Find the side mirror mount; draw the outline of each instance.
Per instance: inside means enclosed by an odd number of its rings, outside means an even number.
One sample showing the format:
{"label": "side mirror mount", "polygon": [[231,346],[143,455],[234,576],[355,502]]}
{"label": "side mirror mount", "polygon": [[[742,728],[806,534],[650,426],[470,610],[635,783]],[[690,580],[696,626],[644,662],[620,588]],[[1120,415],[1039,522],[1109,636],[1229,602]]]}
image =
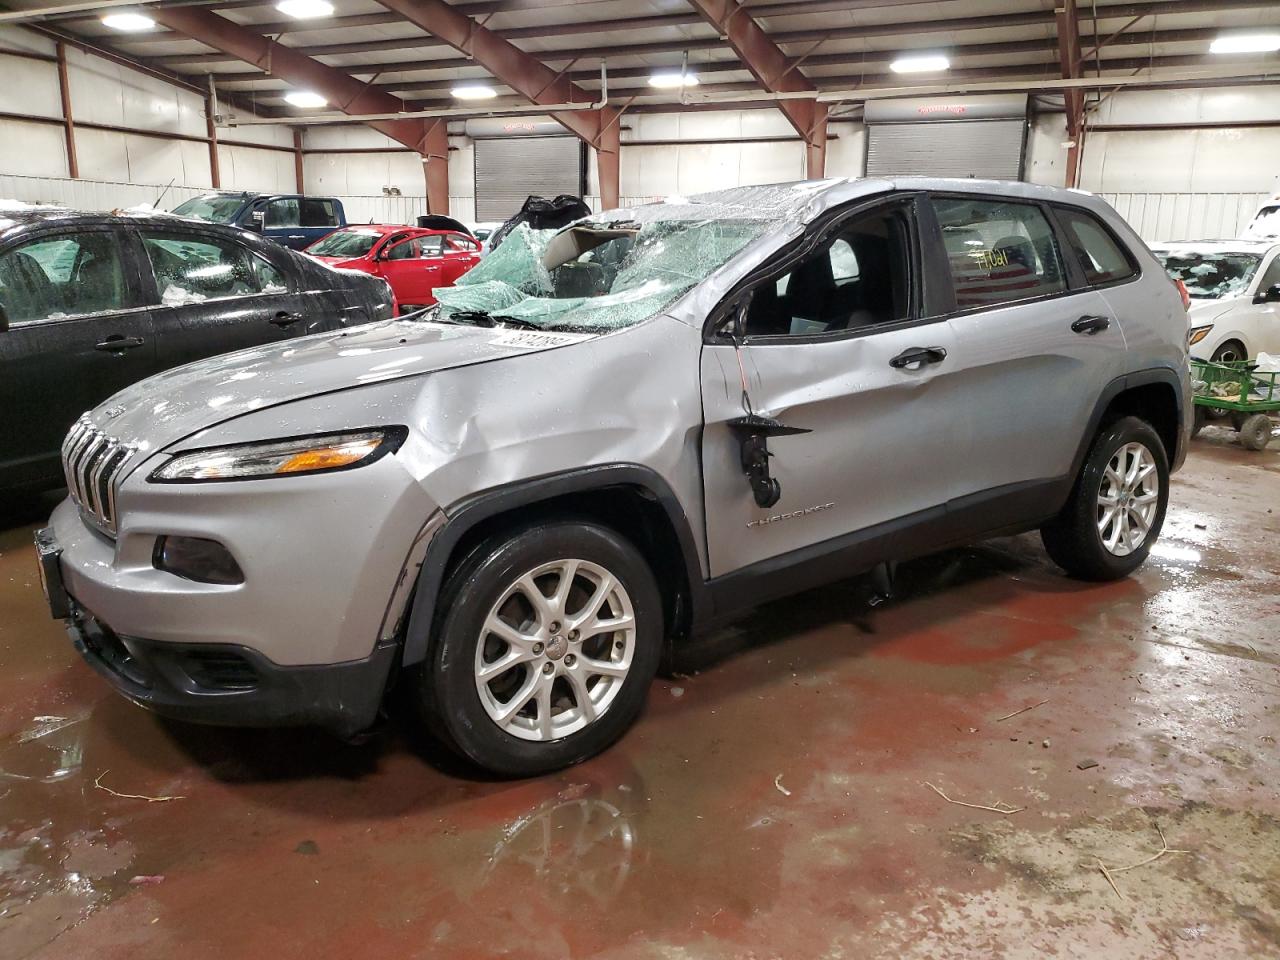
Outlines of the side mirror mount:
{"label": "side mirror mount", "polygon": [[1264,291],[1259,292],[1254,299],[1254,304],[1271,303],[1280,303],[1280,282],[1268,288]]}
{"label": "side mirror mount", "polygon": [[252,210],[246,215],[242,217],[242,227],[247,230],[258,233],[263,233],[265,224],[265,208],[259,207]]}

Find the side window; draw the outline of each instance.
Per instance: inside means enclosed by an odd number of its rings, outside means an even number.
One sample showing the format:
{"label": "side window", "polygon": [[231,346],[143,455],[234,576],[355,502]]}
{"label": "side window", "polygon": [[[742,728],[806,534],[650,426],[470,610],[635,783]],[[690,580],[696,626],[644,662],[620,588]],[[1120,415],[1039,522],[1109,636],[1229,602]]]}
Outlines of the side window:
{"label": "side window", "polygon": [[392,261],[415,259],[420,256],[419,249],[419,245],[417,239],[408,239],[394,245],[387,253],[385,259]]}
{"label": "side window", "polygon": [[1264,274],[1259,284],[1258,289],[1258,293],[1264,293],[1280,283],[1280,254],[1277,254],[1273,259]]}
{"label": "side window", "polygon": [[420,241],[421,252],[420,256],[429,257],[442,255],[443,249],[444,237],[437,235],[422,237]]}
{"label": "side window", "polygon": [[447,237],[450,252],[455,252],[474,253],[478,248],[477,244],[470,238],[459,234],[452,234]]}
{"label": "side window", "polygon": [[299,208],[300,225],[306,227],[335,227],[339,225],[335,204],[333,200],[310,199],[305,198],[300,201],[276,201],[281,203],[286,202],[295,203]]}
{"label": "side window", "polygon": [[1111,232],[1095,217],[1083,211],[1057,206],[1056,211],[1066,231],[1065,239],[1089,284],[1105,284],[1129,278],[1137,273],[1136,265]]}
{"label": "side window", "polygon": [[170,305],[256,295],[263,292],[279,292],[287,287],[284,279],[276,269],[247,249],[233,242],[211,238],[197,239],[181,235],[143,231],[141,236],[152,266],[162,303]]}
{"label": "side window", "polygon": [[962,310],[994,306],[1066,291],[1065,273],[1050,223],[1040,208],[1034,204],[1006,202],[981,198],[936,197],[933,201],[951,269],[958,307]]}
{"label": "side window", "polygon": [[301,225],[300,218],[299,201],[295,199],[279,199],[271,201],[268,205],[265,218],[265,228],[279,228],[296,227]]}
{"label": "side window", "polygon": [[12,325],[103,313],[135,306],[120,256],[118,238],[107,232],[86,232],[27,242],[0,255],[0,299]]}
{"label": "side window", "polygon": [[903,210],[893,209],[865,214],[840,225],[821,247],[784,276],[754,289],[745,319],[747,336],[796,336],[854,331],[909,319],[911,254],[909,223]]}

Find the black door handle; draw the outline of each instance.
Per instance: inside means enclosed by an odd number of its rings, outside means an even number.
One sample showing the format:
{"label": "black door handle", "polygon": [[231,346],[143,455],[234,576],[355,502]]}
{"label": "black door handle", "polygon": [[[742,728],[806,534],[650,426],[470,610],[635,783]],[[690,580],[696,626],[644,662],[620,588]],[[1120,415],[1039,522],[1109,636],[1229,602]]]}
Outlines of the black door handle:
{"label": "black door handle", "polygon": [[1100,332],[1109,328],[1111,321],[1107,316],[1083,316],[1072,323],[1071,328],[1074,332],[1090,335]]}
{"label": "black door handle", "polygon": [[137,348],[143,346],[145,341],[139,337],[127,337],[120,335],[113,335],[100,342],[96,343],[94,349],[99,351],[114,352]]}
{"label": "black door handle", "polygon": [[286,327],[303,320],[304,316],[300,314],[282,311],[275,314],[268,322],[279,327]]}
{"label": "black door handle", "polygon": [[941,362],[947,358],[947,350],[941,347],[929,347],[925,348],[910,348],[891,359],[890,366],[896,369],[901,369],[917,364],[932,364]]}

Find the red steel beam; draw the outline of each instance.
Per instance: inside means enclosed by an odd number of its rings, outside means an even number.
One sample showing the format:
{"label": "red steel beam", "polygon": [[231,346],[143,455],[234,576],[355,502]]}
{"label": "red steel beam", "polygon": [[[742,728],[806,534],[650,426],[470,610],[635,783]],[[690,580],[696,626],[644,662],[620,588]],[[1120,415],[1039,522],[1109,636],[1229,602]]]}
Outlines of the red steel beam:
{"label": "red steel beam", "polygon": [[[713,25],[730,44],[742,62],[766,91],[777,93],[816,92],[817,88],[797,68],[797,63],[786,55],[737,0],[688,0],[691,4]],[[806,143],[806,175],[813,180],[825,176],[828,106],[815,100],[778,100],[778,107]]]}
{"label": "red steel beam", "polygon": [[[441,0],[378,0],[382,5],[460,52],[489,71],[492,76],[535,104],[549,105],[594,102],[593,95],[531,55]],[[602,204],[607,210],[619,204],[619,166],[618,109],[607,108],[554,113],[553,117],[563,126],[596,150]]]}
{"label": "red steel beam", "polygon": [[[1061,0],[1062,5],[1055,10],[1056,17],[1061,74],[1063,79],[1078,79],[1081,75],[1081,59],[1076,0]],[[1070,88],[1064,92],[1067,132],[1071,145],[1068,149],[1065,176],[1065,186],[1071,188],[1078,186],[1081,151],[1085,134],[1084,115],[1084,91],[1078,88]]]}
{"label": "red steel beam", "polygon": [[56,57],[67,160],[69,177],[73,179],[79,179],[79,172],[75,133],[75,127],[72,110],[65,44],[58,40],[55,45]]}
{"label": "red steel beam", "polygon": [[[344,73],[199,7],[149,8],[152,18],[169,28],[236,57],[288,82],[296,87],[313,91],[325,97],[334,108],[351,115],[397,113],[403,109],[403,101]],[[405,119],[368,121],[369,126],[422,155],[424,162],[429,213],[448,212],[448,145],[446,122],[442,120]]]}

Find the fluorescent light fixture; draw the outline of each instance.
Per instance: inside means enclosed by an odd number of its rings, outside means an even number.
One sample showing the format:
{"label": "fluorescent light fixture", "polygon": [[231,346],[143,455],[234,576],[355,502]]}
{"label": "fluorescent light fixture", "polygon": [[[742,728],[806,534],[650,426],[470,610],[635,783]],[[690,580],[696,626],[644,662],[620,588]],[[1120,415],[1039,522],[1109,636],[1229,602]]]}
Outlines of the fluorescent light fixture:
{"label": "fluorescent light fixture", "polygon": [[949,58],[942,55],[928,54],[930,55],[910,55],[902,56],[892,62],[889,68],[896,73],[914,73],[937,72],[948,70],[950,66]]}
{"label": "fluorescent light fixture", "polygon": [[313,92],[307,91],[291,91],[284,95],[285,102],[300,108],[318,108],[326,106],[328,102],[325,98]]}
{"label": "fluorescent light fixture", "polygon": [[276,4],[276,9],[288,16],[297,19],[308,19],[332,16],[334,9],[333,5],[327,0],[282,0]]}
{"label": "fluorescent light fixture", "polygon": [[1240,34],[1221,36],[1215,39],[1210,46],[1210,52],[1217,54],[1258,53],[1274,52],[1280,49],[1280,33],[1257,33],[1255,34]]}
{"label": "fluorescent light fixture", "polygon": [[123,32],[141,32],[153,29],[156,25],[154,20],[140,13],[127,12],[104,15],[100,21],[109,28]]}
{"label": "fluorescent light fixture", "polygon": [[696,74],[688,72],[684,73],[673,71],[652,74],[648,81],[650,86],[660,89],[676,89],[684,87],[694,87],[699,85],[699,80]]}
{"label": "fluorescent light fixture", "polygon": [[469,83],[453,87],[451,91],[452,96],[461,100],[483,100],[494,99],[497,95],[497,91],[489,85],[477,83]]}

